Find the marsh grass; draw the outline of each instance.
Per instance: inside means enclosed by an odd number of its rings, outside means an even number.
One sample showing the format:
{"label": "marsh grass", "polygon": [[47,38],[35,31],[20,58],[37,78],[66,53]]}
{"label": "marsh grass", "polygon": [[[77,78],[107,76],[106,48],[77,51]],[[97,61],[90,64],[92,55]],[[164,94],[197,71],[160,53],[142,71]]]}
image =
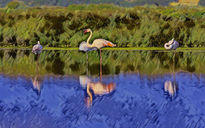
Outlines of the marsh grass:
{"label": "marsh grass", "polygon": [[174,38],[179,42],[181,47],[205,47],[205,31],[204,27],[205,11],[204,7],[167,7],[145,6],[140,6],[129,8],[125,8],[107,4],[97,5],[94,4],[90,5],[71,5],[67,7],[36,7],[24,9],[10,9],[9,12],[4,9],[0,9],[0,46],[12,45],[13,46],[33,46],[39,39],[44,46],[53,47],[78,47],[81,42],[87,40],[88,34],[84,35],[83,30],[90,27],[93,31],[93,37],[91,41],[97,38],[103,38],[111,41],[117,44],[117,47],[161,47],[168,41]]}
{"label": "marsh grass", "polygon": [[[163,47],[125,47],[117,48],[115,47],[113,48],[106,47],[101,50],[117,51],[124,50],[128,50],[129,52],[129,50],[133,51],[131,50],[147,51],[160,51],[173,52],[177,52],[175,51],[179,52],[180,50],[180,52],[193,51],[204,51],[205,49],[205,47],[200,47],[188,48],[190,47],[184,48],[177,48],[177,50],[167,50]],[[68,48],[64,47],[44,47],[43,50],[55,50],[63,51],[65,50],[70,51],[74,50],[77,51],[80,49],[77,47]],[[5,49],[9,50],[13,49],[22,50],[30,50],[33,48],[30,46],[26,47],[18,46],[2,46],[1,45],[0,50],[5,50]]]}

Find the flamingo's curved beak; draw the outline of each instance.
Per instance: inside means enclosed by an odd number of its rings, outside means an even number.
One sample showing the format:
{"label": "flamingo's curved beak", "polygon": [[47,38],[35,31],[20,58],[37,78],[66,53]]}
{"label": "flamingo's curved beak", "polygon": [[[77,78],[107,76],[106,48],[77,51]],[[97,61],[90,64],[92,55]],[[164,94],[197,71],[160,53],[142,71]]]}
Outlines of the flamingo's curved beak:
{"label": "flamingo's curved beak", "polygon": [[84,34],[88,32],[86,28],[84,31]]}

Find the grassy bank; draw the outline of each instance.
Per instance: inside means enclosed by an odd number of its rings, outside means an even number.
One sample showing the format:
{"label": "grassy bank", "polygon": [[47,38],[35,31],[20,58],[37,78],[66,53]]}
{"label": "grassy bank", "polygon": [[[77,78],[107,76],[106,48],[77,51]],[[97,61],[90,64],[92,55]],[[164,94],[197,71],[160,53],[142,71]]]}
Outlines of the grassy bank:
{"label": "grassy bank", "polygon": [[[141,47],[131,47],[127,48],[104,48],[102,49],[103,51],[106,50],[118,51],[123,50],[133,50],[148,51],[160,51],[175,52],[175,51],[178,52],[193,51],[205,51],[205,47],[203,47],[197,48],[199,47],[191,48],[179,48],[176,50],[166,50],[165,48],[161,47],[149,47],[145,48]],[[66,50],[70,51],[75,50],[79,50],[79,48],[69,48],[53,47],[44,47],[43,50],[59,50],[61,51]],[[22,50],[30,50],[33,48],[31,47],[8,47],[4,46],[6,47],[0,47],[0,50],[4,50],[8,49],[9,50],[13,49]]]}
{"label": "grassy bank", "polygon": [[134,47],[163,47],[164,43],[174,38],[179,42],[181,47],[205,47],[205,23],[203,22],[205,19],[205,7],[157,7],[153,6],[141,7],[125,8],[106,4],[104,5],[73,5],[66,7],[39,7],[23,9],[0,9],[0,46],[6,46],[10,45],[19,47],[20,46],[25,46],[25,47],[34,45],[39,39],[45,47],[62,47],[71,48],[78,47],[80,43],[88,38],[88,34],[84,36],[83,29],[90,28],[94,31],[92,41],[97,38],[103,38],[111,41],[119,47],[131,48]]}
{"label": "grassy bank", "polygon": [[[190,51],[205,51],[205,47],[199,47],[187,48],[189,47],[185,48],[178,48],[175,50],[167,50],[163,47],[124,47],[118,48],[114,47],[114,48],[107,47],[102,49],[103,50],[110,50],[108,51],[113,50],[111,51],[115,50],[113,51],[128,50],[135,50],[150,51],[154,50],[161,51],[172,51],[170,52],[179,51],[183,51],[181,52],[189,50]],[[31,52],[32,47],[30,46],[26,47],[18,46],[20,47],[14,46],[0,46],[0,50],[6,50],[6,49],[10,50],[14,49],[21,50],[30,50]],[[44,47],[43,50],[59,50],[61,51],[66,50],[70,51],[71,50],[79,50],[79,48],[77,47],[72,48],[60,47]]]}

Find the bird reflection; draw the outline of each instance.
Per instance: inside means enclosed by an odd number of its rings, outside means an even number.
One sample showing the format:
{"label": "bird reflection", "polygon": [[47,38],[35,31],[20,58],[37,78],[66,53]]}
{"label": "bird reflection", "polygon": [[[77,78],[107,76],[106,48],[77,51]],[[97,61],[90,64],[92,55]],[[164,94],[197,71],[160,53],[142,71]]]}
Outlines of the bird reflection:
{"label": "bird reflection", "polygon": [[35,75],[32,79],[33,89],[37,91],[38,94],[40,94],[42,87],[42,83],[43,81],[41,77],[40,78],[39,69],[39,59],[37,58],[38,59],[34,62],[36,63],[35,70]]}
{"label": "bird reflection", "polygon": [[114,91],[116,87],[115,83],[109,83],[107,84],[100,81],[94,82],[90,81],[92,80],[90,79],[86,76],[80,76],[80,80],[81,86],[85,89],[86,93],[85,100],[86,106],[89,107],[92,105],[93,99],[96,96],[102,96],[108,94],[109,94]]}
{"label": "bird reflection", "polygon": [[173,80],[166,80],[164,84],[164,91],[168,93],[168,96],[172,99],[174,99],[176,97],[178,89],[178,85],[176,81],[175,68],[176,63],[174,62],[176,62],[175,59],[176,59],[175,56],[176,53],[174,53],[174,58],[173,56],[174,61],[173,68],[173,75],[172,73],[173,77]]}
{"label": "bird reflection", "polygon": [[173,98],[176,96],[177,89],[177,85],[176,82],[170,81],[166,81],[164,85],[164,90],[166,93],[167,91],[169,95],[172,99]]}
{"label": "bird reflection", "polygon": [[[115,90],[116,88],[116,84],[112,82],[108,83],[106,83],[102,82],[102,64],[100,64],[100,79],[96,82],[95,80],[95,82],[91,80],[88,76],[88,58],[87,59],[87,69],[86,73],[87,75],[85,76],[81,76],[79,77],[80,85],[84,88],[85,92],[85,103],[87,107],[88,107],[92,106],[93,98],[94,100],[96,96],[103,96],[107,94],[109,94]],[[101,60],[100,63],[102,62]]]}

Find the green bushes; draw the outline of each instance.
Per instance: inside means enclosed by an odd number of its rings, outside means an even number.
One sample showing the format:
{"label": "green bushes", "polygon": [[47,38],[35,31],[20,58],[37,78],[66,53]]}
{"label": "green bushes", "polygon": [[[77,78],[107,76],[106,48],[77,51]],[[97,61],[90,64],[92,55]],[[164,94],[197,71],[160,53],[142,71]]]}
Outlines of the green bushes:
{"label": "green bushes", "polygon": [[90,27],[93,31],[93,37],[91,41],[97,38],[103,38],[111,41],[117,44],[118,47],[162,47],[164,43],[170,40],[174,37],[179,42],[181,47],[205,47],[205,38],[204,20],[205,8],[201,7],[197,8],[184,8],[162,7],[144,7],[124,8],[108,4],[104,5],[73,5],[66,8],[60,7],[52,7],[30,8],[23,10],[17,9],[8,13],[4,11],[0,11],[0,44],[3,45],[31,46],[39,40],[45,45],[55,47],[78,47],[81,42],[87,40],[88,34],[84,35],[83,30]]}

